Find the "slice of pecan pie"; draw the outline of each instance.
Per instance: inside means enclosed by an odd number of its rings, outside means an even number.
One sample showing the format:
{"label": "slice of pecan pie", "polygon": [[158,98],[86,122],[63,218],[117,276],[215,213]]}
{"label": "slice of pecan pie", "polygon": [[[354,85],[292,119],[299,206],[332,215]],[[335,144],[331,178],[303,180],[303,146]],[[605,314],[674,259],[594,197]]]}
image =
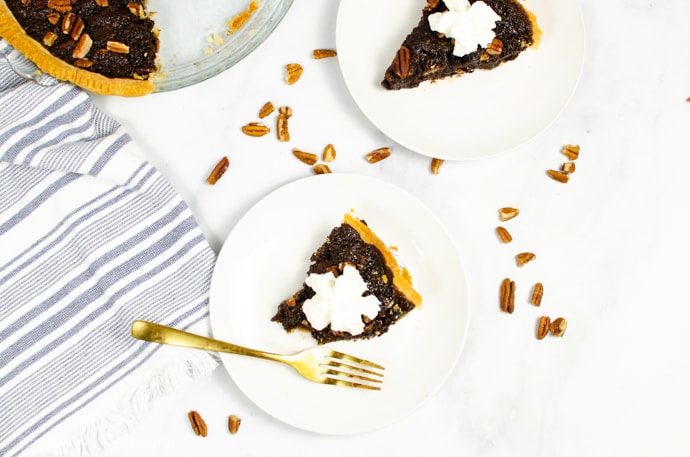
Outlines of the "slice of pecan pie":
{"label": "slice of pecan pie", "polygon": [[278,309],[272,320],[281,324],[287,332],[297,329],[308,331],[319,344],[340,340],[367,339],[385,334],[392,325],[416,307],[421,306],[422,298],[412,286],[412,279],[407,269],[401,266],[394,254],[369,227],[365,222],[349,214],[345,214],[342,224],[332,229],[326,240],[312,255],[305,282],[299,290],[278,305]]}
{"label": "slice of pecan pie", "polygon": [[156,59],[159,45],[158,32],[146,9],[146,0],[0,0],[0,35],[39,67],[43,71],[60,80],[70,81],[95,93],[126,96],[144,95],[153,91],[152,77],[157,68]]}
{"label": "slice of pecan pie", "polygon": [[516,0],[428,0],[418,24],[406,37],[387,70],[381,83],[386,90],[393,90],[416,87],[423,82],[457,76],[480,69],[489,70],[514,59],[527,48],[537,46],[541,38],[541,31],[538,26],[534,14],[527,10]]}

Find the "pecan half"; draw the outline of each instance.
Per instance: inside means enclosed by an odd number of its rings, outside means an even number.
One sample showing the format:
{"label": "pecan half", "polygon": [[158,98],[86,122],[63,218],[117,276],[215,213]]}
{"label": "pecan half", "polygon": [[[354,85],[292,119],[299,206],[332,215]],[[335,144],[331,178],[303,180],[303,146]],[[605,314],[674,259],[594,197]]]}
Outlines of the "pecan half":
{"label": "pecan half", "polygon": [[299,150],[300,149],[293,148],[292,151],[295,156],[302,162],[308,165],[315,165],[318,160],[318,156],[315,154]]}
{"label": "pecan half", "polygon": [[333,57],[337,56],[337,52],[335,50],[327,49],[315,49],[312,54],[314,59],[321,59],[326,58]]}
{"label": "pecan half", "polygon": [[550,331],[551,323],[549,316],[541,316],[538,324],[536,337],[540,340],[546,337]]}
{"label": "pecan half", "polygon": [[68,34],[71,32],[73,25],[76,20],[76,15],[72,12],[70,11],[65,14],[62,19],[61,28],[61,32],[64,34]]}
{"label": "pecan half", "polygon": [[290,140],[289,128],[288,124],[288,120],[292,115],[292,110],[290,107],[282,106],[279,109],[279,113],[276,120],[276,133],[278,140],[282,142],[286,142]]}
{"label": "pecan half", "polygon": [[563,147],[561,151],[563,154],[567,156],[569,160],[573,161],[577,159],[579,157],[580,147],[581,146],[577,145],[568,144]]}
{"label": "pecan half", "polygon": [[265,135],[270,132],[270,128],[263,123],[255,122],[251,122],[242,127],[242,132],[249,136],[256,137],[260,137]]}
{"label": "pecan half", "polygon": [[503,50],[503,43],[499,38],[495,37],[486,49],[486,53],[490,55],[491,56],[496,56],[501,54]]}
{"label": "pecan half", "polygon": [[324,149],[322,156],[322,160],[325,162],[331,162],[335,160],[336,156],[336,151],[333,145],[334,144],[328,144]]}
{"label": "pecan half", "polygon": [[538,282],[534,285],[530,301],[534,306],[540,306],[543,294],[543,284],[540,282]]}
{"label": "pecan half", "polygon": [[84,31],[85,25],[82,19],[81,18],[77,18],[74,24],[70,33],[70,37],[75,41],[78,41],[83,31]]}
{"label": "pecan half", "polygon": [[574,162],[565,162],[561,167],[561,171],[562,171],[566,173],[571,173],[575,172],[576,167]]}
{"label": "pecan half", "polygon": [[54,10],[62,13],[67,12],[72,10],[72,4],[70,0],[48,0],[47,7]]}
{"label": "pecan half", "polygon": [[547,175],[551,178],[558,182],[563,183],[567,183],[569,180],[569,173],[563,171],[550,169],[548,170],[547,171]]}
{"label": "pecan half", "polygon": [[322,163],[323,164],[318,164],[313,167],[313,170],[316,175],[323,174],[331,173],[331,169],[327,165]]}
{"label": "pecan half", "polygon": [[46,16],[49,22],[53,25],[57,25],[57,24],[60,20],[61,16],[59,12],[55,11],[53,11],[48,13],[47,12]]}
{"label": "pecan half", "polygon": [[227,156],[224,156],[216,165],[212,171],[209,175],[206,180],[208,184],[213,185],[222,177],[229,167],[229,160]]}
{"label": "pecan half", "polygon": [[74,66],[81,68],[89,68],[93,65],[93,61],[86,59],[82,58],[80,59],[75,59],[73,62]]}
{"label": "pecan half", "polygon": [[107,41],[106,45],[106,49],[111,52],[122,54],[128,54],[130,49],[129,46],[121,42],[113,41]]}
{"label": "pecan half", "polygon": [[510,278],[506,278],[501,282],[500,295],[500,306],[502,311],[512,314],[514,310],[515,290],[516,286],[514,281],[510,280]]}
{"label": "pecan half", "polygon": [[499,219],[502,221],[506,221],[511,219],[515,217],[519,214],[519,210],[516,208],[508,207],[504,207],[499,209]]}
{"label": "pecan half", "polygon": [[523,267],[526,263],[530,262],[536,258],[536,255],[530,252],[522,252],[524,253],[520,253],[515,256],[516,262],[518,267]]}
{"label": "pecan half", "polygon": [[237,433],[241,423],[241,418],[235,415],[230,415],[228,419],[228,426],[229,432],[233,435]]}
{"label": "pecan half", "polygon": [[393,63],[394,73],[401,78],[409,77],[410,67],[410,51],[407,46],[403,45],[396,53]]}
{"label": "pecan half", "polygon": [[499,227],[496,227],[496,232],[499,237],[503,243],[509,243],[512,241],[512,237],[508,231],[508,230],[501,226],[497,226]]}
{"label": "pecan half", "polygon": [[552,321],[550,328],[551,333],[555,336],[562,337],[567,329],[567,322],[564,318],[560,317]]}
{"label": "pecan half", "polygon": [[274,112],[275,108],[272,102],[269,101],[264,104],[260,110],[259,114],[259,118],[264,118]]}
{"label": "pecan half", "polygon": [[58,37],[54,32],[50,31],[46,32],[46,33],[42,39],[42,43],[47,47],[51,47],[54,44]]}
{"label": "pecan half", "polygon": [[135,2],[128,2],[127,5],[128,10],[134,15],[141,19],[147,18],[146,17],[146,16],[143,5],[139,3]]}
{"label": "pecan half", "polygon": [[107,0],[95,0],[95,2],[98,6],[103,7],[108,7],[109,5],[109,1]]}
{"label": "pecan half", "polygon": [[290,63],[286,65],[286,80],[287,84],[291,85],[297,82],[300,78],[303,72],[303,68],[300,64],[296,63]]}
{"label": "pecan half", "polygon": [[391,155],[391,149],[388,147],[382,147],[368,153],[364,158],[370,163],[376,163],[387,158]]}
{"label": "pecan half", "polygon": [[205,422],[201,416],[197,411],[190,411],[188,414],[189,421],[195,434],[199,436],[206,437],[208,432],[207,431],[207,427]]}
{"label": "pecan half", "polygon": [[72,56],[76,59],[80,59],[85,57],[89,52],[93,43],[92,40],[88,34],[84,33],[80,37],[75,48],[74,48]]}
{"label": "pecan half", "polygon": [[432,158],[430,168],[432,174],[439,174],[440,170],[440,168],[444,162],[443,159],[436,158]]}

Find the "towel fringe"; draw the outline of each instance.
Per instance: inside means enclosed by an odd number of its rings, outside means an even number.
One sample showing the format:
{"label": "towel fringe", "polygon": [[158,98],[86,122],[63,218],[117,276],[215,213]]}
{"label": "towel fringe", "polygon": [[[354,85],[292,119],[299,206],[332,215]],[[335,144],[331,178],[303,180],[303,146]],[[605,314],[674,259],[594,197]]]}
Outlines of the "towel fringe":
{"label": "towel fringe", "polygon": [[54,457],[68,457],[78,455],[91,455],[104,450],[107,446],[133,429],[143,421],[151,407],[154,400],[166,394],[188,385],[198,377],[211,375],[220,362],[210,354],[201,351],[197,354],[191,354],[185,359],[168,362],[165,367],[130,391],[115,408],[100,419],[86,426],[60,448],[49,456]]}

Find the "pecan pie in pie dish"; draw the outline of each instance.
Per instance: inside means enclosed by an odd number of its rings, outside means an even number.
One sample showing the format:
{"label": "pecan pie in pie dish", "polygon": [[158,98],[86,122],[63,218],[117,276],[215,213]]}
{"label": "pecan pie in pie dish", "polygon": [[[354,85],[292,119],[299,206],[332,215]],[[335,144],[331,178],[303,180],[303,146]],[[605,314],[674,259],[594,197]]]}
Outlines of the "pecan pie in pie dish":
{"label": "pecan pie in pie dish", "polygon": [[159,44],[157,30],[146,9],[145,0],[0,0],[0,35],[46,73],[60,80],[70,81],[95,93],[126,96],[144,95],[153,91],[152,77],[157,69],[156,60]]}
{"label": "pecan pie in pie dish", "polygon": [[308,331],[319,344],[340,340],[367,339],[385,334],[392,325],[415,308],[421,306],[422,299],[419,293],[413,288],[410,274],[398,261],[393,249],[387,247],[365,222],[349,214],[345,214],[342,224],[332,229],[325,242],[312,255],[305,282],[299,290],[279,304],[277,312],[272,320],[281,324],[287,332],[297,329]]}
{"label": "pecan pie in pie dish", "polygon": [[433,81],[473,72],[478,69],[489,70],[514,59],[527,48],[537,46],[541,38],[541,31],[537,24],[535,15],[523,7],[519,0],[428,0],[418,24],[403,41],[391,64],[386,70],[381,85],[388,90],[393,90],[416,87],[424,81]]}

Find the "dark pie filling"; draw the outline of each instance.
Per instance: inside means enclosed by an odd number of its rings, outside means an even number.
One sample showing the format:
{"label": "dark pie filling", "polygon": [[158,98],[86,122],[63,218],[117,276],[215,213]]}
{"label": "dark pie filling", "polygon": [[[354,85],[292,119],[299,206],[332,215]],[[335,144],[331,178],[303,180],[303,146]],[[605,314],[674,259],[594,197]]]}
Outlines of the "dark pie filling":
{"label": "dark pie filling", "polygon": [[366,339],[385,334],[393,324],[416,306],[392,285],[392,274],[379,250],[374,246],[363,241],[357,231],[347,224],[344,223],[332,230],[324,244],[315,251],[311,257],[312,262],[307,273],[323,274],[330,271],[337,276],[342,272],[342,264],[349,263],[356,267],[367,286],[368,292],[376,296],[381,304],[379,313],[375,318],[366,323],[362,334],[352,335],[347,332],[331,330],[330,325],[321,330],[313,329],[302,310],[303,303],[314,295],[314,291],[305,284],[294,295],[280,303],[278,310],[272,320],[282,324],[286,331],[298,329],[309,331],[319,344],[339,340]]}
{"label": "dark pie filling", "polygon": [[[147,79],[156,69],[156,56],[158,49],[158,41],[154,28],[154,23],[150,18],[139,16],[145,6],[141,0],[111,0],[99,2],[108,6],[101,6],[94,0],[75,0],[65,7],[64,2],[44,0],[5,0],[8,7],[27,34],[40,43],[54,56],[66,62],[96,73],[112,78]],[[73,56],[83,33],[89,36],[92,42],[87,53],[82,57]],[[51,45],[44,44],[44,39],[49,32],[56,36]],[[74,29],[78,18],[83,24],[83,30],[78,35]],[[73,14],[68,21],[70,25],[65,25],[65,20],[69,13]]]}
{"label": "dark pie filling", "polygon": [[[402,75],[394,63],[386,70],[384,78],[381,84],[385,89],[392,90],[417,87],[423,81],[440,79],[465,73],[470,73],[478,69],[490,70],[505,62],[513,60],[534,41],[534,27],[529,15],[520,4],[513,0],[482,0],[488,5],[501,17],[494,30],[496,36],[502,43],[502,51],[497,56],[487,53],[485,48],[479,48],[475,51],[460,57],[453,55],[453,40],[431,30],[428,21],[428,15],[449,10],[441,0],[430,0],[422,12],[422,16],[418,24],[401,44],[409,50],[409,69]],[[473,3],[479,0],[469,0]]]}

